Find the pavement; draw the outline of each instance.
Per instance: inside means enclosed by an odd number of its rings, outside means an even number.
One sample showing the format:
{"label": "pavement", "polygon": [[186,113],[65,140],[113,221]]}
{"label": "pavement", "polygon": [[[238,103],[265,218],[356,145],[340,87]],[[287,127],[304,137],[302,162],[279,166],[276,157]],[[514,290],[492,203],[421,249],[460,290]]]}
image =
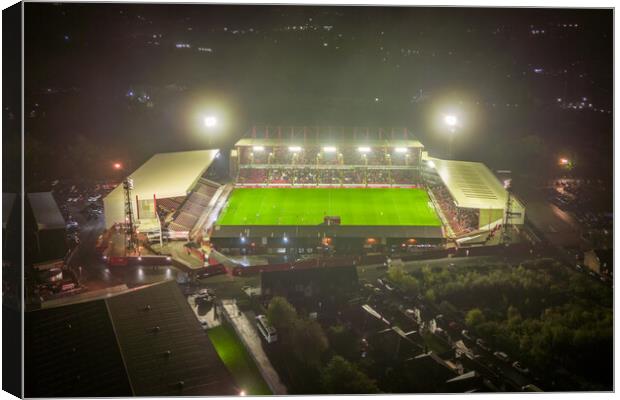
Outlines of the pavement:
{"label": "pavement", "polygon": [[253,323],[249,321],[247,317],[244,313],[240,312],[236,304],[233,300],[222,300],[222,306],[237,334],[248,350],[255,362],[258,368],[274,395],[286,395],[287,391],[264,351],[262,347],[262,339],[258,335]]}
{"label": "pavement", "polygon": [[164,244],[162,249],[158,243],[151,245],[151,248],[161,254],[168,254],[176,260],[181,262],[189,268],[192,269],[199,269],[204,267],[204,262],[199,259],[195,256],[188,254],[185,245],[186,242],[182,241],[170,241]]}

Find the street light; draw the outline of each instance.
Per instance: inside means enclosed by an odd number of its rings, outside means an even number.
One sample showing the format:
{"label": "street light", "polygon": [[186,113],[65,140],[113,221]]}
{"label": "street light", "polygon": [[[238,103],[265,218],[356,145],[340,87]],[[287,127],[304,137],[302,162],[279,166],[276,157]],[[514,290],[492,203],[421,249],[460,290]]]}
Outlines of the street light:
{"label": "street light", "polygon": [[118,170],[122,169],[122,164],[120,162],[116,162],[113,164],[113,168],[116,170]]}

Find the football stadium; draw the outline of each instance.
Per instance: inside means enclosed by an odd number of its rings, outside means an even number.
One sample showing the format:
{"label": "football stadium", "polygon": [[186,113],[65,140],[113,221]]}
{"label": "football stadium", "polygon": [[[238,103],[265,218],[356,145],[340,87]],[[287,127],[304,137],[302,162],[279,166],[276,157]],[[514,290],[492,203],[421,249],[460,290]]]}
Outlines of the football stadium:
{"label": "football stadium", "polygon": [[[431,157],[420,142],[406,128],[262,127],[252,127],[233,147],[227,157],[220,157],[219,149],[157,154],[128,177],[133,184],[130,193],[120,185],[104,199],[106,227],[126,223],[129,209],[138,230],[149,237],[206,242],[224,254],[309,254],[325,252],[352,252],[421,251],[446,247],[496,244],[502,226],[509,225],[516,227],[524,223],[524,206],[484,164],[478,162],[447,160]],[[228,162],[226,178],[215,178],[212,167],[218,162]]]}

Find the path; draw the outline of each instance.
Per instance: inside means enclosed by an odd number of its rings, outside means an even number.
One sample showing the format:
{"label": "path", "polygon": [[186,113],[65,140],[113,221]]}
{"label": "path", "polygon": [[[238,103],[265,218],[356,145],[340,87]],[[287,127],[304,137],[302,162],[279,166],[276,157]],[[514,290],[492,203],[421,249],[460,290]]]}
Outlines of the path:
{"label": "path", "polygon": [[262,347],[261,339],[257,334],[252,322],[249,321],[245,314],[241,313],[233,300],[222,300],[222,307],[237,334],[240,338],[253,358],[263,377],[272,391],[274,395],[287,395],[287,388],[282,384],[278,375],[264,351]]}

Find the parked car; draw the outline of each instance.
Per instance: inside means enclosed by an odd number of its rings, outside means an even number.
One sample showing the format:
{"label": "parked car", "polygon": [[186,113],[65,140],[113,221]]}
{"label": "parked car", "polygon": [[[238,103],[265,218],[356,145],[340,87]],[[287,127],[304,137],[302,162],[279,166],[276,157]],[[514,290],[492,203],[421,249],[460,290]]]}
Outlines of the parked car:
{"label": "parked car", "polygon": [[503,352],[499,351],[497,351],[493,353],[495,357],[502,361],[507,362],[511,361],[510,360],[507,354]]}
{"label": "parked car", "polygon": [[491,349],[484,340],[479,338],[479,339],[476,340],[476,344],[481,348],[484,350],[489,351],[491,351]]}
{"label": "parked car", "polygon": [[461,333],[461,335],[467,339],[472,340],[473,340],[473,338],[469,332],[468,330],[462,330]]}
{"label": "parked car", "polygon": [[529,374],[529,369],[523,366],[519,361],[516,361],[512,363],[513,368],[514,368],[518,371],[523,374]]}

